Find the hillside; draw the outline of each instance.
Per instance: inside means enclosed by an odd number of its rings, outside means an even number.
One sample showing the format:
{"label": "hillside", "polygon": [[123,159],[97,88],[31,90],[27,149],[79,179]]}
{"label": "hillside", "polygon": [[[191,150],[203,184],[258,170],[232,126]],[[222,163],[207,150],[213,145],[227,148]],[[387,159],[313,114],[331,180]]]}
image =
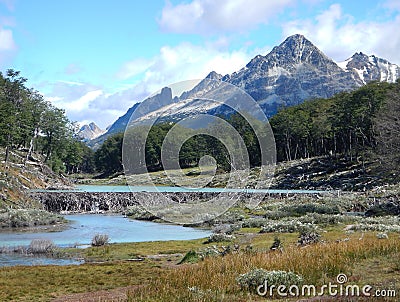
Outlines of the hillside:
{"label": "hillside", "polygon": [[[26,152],[18,151],[13,151],[10,155],[10,160],[7,164],[0,162],[0,228],[9,227],[28,227],[41,225],[55,224],[66,221],[60,216],[41,210],[41,205],[29,197],[28,190],[33,189],[58,188],[70,185],[69,180],[61,178],[55,174],[45,165],[41,161],[40,156],[32,155],[24,166]],[[0,148],[0,157],[4,157],[4,149]]]}
{"label": "hillside", "polygon": [[223,91],[218,92],[222,82],[242,89],[247,93],[260,105],[267,117],[271,117],[282,107],[297,105],[309,99],[322,98],[329,98],[340,92],[351,91],[372,81],[379,81],[393,83],[400,77],[400,67],[374,55],[369,56],[362,53],[357,53],[343,62],[336,63],[328,57],[305,37],[298,34],[289,37],[278,46],[274,47],[268,55],[256,55],[248,64],[238,71],[224,76],[212,71],[206,78],[191,90],[183,92],[179,97],[172,97],[171,88],[163,88],[160,93],[134,105],[110,127],[109,131],[89,143],[89,145],[98,147],[108,136],[119,132],[123,132],[131,119],[131,123],[147,121],[151,120],[162,115],[162,121],[175,121],[201,113],[205,113],[213,115],[230,114],[229,110],[219,104],[204,101],[211,98],[224,102]]}

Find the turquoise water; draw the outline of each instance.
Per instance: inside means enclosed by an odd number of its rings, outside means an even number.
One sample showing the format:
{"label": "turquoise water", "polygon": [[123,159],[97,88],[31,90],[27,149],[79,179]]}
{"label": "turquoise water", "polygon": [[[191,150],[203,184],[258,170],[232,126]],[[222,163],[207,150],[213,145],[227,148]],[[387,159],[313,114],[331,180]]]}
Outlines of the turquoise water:
{"label": "turquoise water", "polygon": [[[28,246],[33,239],[45,239],[52,240],[57,246],[64,247],[79,245],[89,245],[95,234],[107,234],[110,238],[110,243],[133,242],[153,241],[182,240],[196,239],[206,237],[210,235],[210,231],[174,225],[149,222],[132,220],[128,218],[118,215],[84,214],[76,215],[65,215],[65,218],[71,221],[69,227],[62,231],[52,232],[36,231],[38,232],[0,231],[0,246],[16,247],[19,246]],[[9,265],[33,265],[38,263],[51,264],[57,264],[61,265],[66,264],[76,263],[76,260],[56,259],[49,259],[45,257],[34,258],[21,255],[0,254],[0,266]]]}

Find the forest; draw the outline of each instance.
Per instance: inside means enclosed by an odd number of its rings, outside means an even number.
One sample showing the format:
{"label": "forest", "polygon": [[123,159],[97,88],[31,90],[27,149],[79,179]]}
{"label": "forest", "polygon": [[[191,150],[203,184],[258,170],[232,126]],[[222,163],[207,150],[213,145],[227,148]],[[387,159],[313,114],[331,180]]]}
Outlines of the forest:
{"label": "forest", "polygon": [[41,161],[45,162],[54,172],[61,173],[94,172],[94,165],[93,160],[94,152],[78,139],[74,134],[77,126],[66,118],[64,110],[55,107],[49,102],[36,90],[26,87],[26,78],[22,77],[19,71],[9,69],[4,75],[0,73],[0,147],[4,148],[4,160],[6,165],[10,158],[10,155],[13,150],[25,150],[26,154],[25,163],[32,158],[33,153],[42,155]]}
{"label": "forest", "polygon": [[[400,147],[400,80],[395,83],[372,82],[354,91],[339,93],[330,99],[316,99],[307,101],[297,106],[282,108],[269,121],[275,137],[277,157],[278,162],[321,156],[329,157],[334,160],[338,158],[365,163],[376,162],[378,167],[388,173],[397,172],[400,162],[400,155],[398,151]],[[206,135],[196,135],[192,133],[192,137],[183,143],[179,156],[179,162],[182,168],[196,166],[200,158],[207,154],[215,158],[219,169],[223,171],[229,170],[229,156],[227,148],[214,138]],[[100,172],[111,174],[122,170],[121,150],[122,146],[123,134],[119,134],[107,139],[103,145],[95,153],[96,166]],[[245,142],[252,168],[261,164],[261,156],[260,147],[254,130],[246,120],[237,113],[227,117],[222,117],[236,129]],[[161,153],[161,147],[165,136],[172,127],[172,123],[155,124],[150,130],[146,144],[146,163],[149,170],[162,170]],[[191,129],[180,129],[190,133]]]}
{"label": "forest", "polygon": [[[397,172],[400,161],[400,80],[395,83],[372,82],[354,91],[338,93],[332,98],[310,100],[296,106],[282,108],[269,121],[276,143],[276,154],[278,162],[321,156],[337,158],[366,163],[376,162],[378,167],[389,173]],[[8,70],[5,75],[0,74],[0,146],[4,148],[4,162],[8,161],[12,150],[25,149],[27,162],[35,151],[56,173],[99,173],[103,176],[110,176],[123,170],[121,153],[124,135],[120,133],[110,137],[94,152],[76,137],[77,124],[68,120],[64,110],[55,107],[45,99],[38,91],[26,87],[26,79],[21,76],[19,71]],[[178,126],[174,131],[188,138],[182,145],[179,152],[179,163],[182,168],[195,167],[203,156],[209,155],[215,159],[219,171],[230,171],[231,161],[228,146],[211,135],[204,134],[204,131],[194,130]],[[243,140],[248,152],[251,167],[259,166],[262,161],[260,146],[256,133],[267,126],[253,120],[251,124],[239,114],[221,117],[235,129]],[[149,130],[145,146],[146,167],[150,171],[162,170],[161,149],[167,133],[176,125],[171,122],[153,125]],[[220,125],[214,123],[213,127],[218,131]],[[255,132],[254,125],[259,128]]]}

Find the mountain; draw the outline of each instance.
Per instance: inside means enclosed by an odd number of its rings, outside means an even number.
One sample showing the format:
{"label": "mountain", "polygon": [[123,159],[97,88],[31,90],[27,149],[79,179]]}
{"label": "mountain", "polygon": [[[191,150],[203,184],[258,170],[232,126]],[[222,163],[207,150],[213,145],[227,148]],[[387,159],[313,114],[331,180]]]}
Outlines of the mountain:
{"label": "mountain", "polygon": [[368,56],[362,53],[357,53],[344,62],[337,63],[328,57],[307,39],[302,35],[297,34],[289,37],[278,46],[274,47],[271,52],[264,56],[258,55],[239,71],[223,76],[213,71],[192,89],[184,92],[178,97],[173,98],[171,88],[165,87],[160,93],[134,105],[126,114],[118,119],[105,134],[94,141],[98,144],[105,140],[108,135],[123,131],[130,120],[137,122],[145,122],[161,115],[160,121],[177,121],[189,116],[205,113],[213,115],[228,114],[233,110],[228,107],[209,100],[222,99],[226,100],[238,98],[229,94],[229,89],[226,89],[227,84],[233,85],[240,88],[251,96],[257,102],[268,117],[276,113],[280,107],[296,105],[308,99],[319,98],[328,98],[342,91],[349,91],[375,80],[393,82],[400,77],[400,67],[385,60],[372,55]]}
{"label": "mountain", "polygon": [[395,64],[393,64],[384,59],[379,58],[373,55],[369,56],[361,52],[355,53],[352,57],[343,62],[337,64],[345,71],[351,73],[355,81],[360,85],[366,84],[371,81],[383,81],[393,83],[400,77],[400,67]]}
{"label": "mountain", "polygon": [[254,58],[243,68],[238,72],[224,78],[224,80],[243,89],[253,97],[264,109],[269,117],[273,115],[279,107],[295,105],[300,103],[307,99],[316,98],[328,98],[339,92],[353,89],[358,86],[349,72],[345,71],[341,68],[332,60],[325,55],[315,46],[303,36],[298,34],[289,37],[281,44],[273,48],[271,52],[265,56],[258,55]]}
{"label": "mountain", "polygon": [[106,131],[101,129],[93,122],[88,125],[85,125],[81,127],[77,134],[77,137],[84,141],[88,141],[96,138],[100,136],[106,132]]}

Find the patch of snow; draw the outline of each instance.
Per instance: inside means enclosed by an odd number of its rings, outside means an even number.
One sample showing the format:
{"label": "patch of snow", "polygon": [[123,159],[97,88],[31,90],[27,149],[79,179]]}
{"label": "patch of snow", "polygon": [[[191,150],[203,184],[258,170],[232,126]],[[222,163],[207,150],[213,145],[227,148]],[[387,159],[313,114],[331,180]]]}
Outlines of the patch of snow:
{"label": "patch of snow", "polygon": [[375,59],[376,61],[376,57],[374,55],[370,55],[368,58],[370,63],[372,63],[374,66],[376,64]]}
{"label": "patch of snow", "polygon": [[347,65],[350,60],[351,59],[347,59],[347,60],[340,62],[336,63],[342,70],[347,71]]}
{"label": "patch of snow", "polygon": [[363,84],[366,84],[364,76],[364,73],[367,73],[367,70],[365,66],[364,65],[363,69],[359,70],[361,69],[354,69],[357,73],[360,79],[362,80]]}

